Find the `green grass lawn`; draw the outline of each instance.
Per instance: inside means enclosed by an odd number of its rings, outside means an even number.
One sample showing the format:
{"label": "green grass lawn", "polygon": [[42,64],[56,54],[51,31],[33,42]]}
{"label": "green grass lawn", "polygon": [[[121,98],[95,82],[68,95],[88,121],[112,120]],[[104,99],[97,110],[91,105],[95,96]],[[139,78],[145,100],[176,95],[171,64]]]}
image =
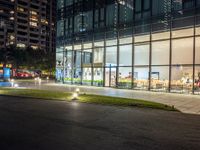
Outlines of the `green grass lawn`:
{"label": "green grass lawn", "polygon": [[[121,98],[115,97],[106,96],[94,95],[83,94],[79,94],[77,102],[88,103],[92,103],[106,105],[124,106],[135,107],[139,107],[150,108],[166,110],[173,111],[177,111],[174,107],[165,105],[163,104],[147,101],[134,99]],[[52,91],[42,90],[24,89],[4,88],[0,88],[0,95],[20,96],[25,97],[38,98],[50,100],[59,100],[72,101],[73,97],[72,98],[73,93],[67,92],[63,92],[55,91],[57,92]]]}

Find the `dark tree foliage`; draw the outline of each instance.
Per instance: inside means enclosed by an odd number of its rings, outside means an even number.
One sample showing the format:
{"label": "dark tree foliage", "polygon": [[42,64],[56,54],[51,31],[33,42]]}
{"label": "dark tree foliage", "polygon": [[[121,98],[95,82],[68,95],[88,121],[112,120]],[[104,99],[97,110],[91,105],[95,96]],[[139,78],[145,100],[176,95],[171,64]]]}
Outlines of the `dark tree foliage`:
{"label": "dark tree foliage", "polygon": [[55,66],[55,54],[53,53],[47,53],[46,50],[42,49],[33,49],[30,47],[25,48],[27,49],[17,48],[13,46],[12,46],[5,49],[0,49],[0,62],[6,64],[11,64],[15,67],[13,68],[19,68],[34,69],[38,69],[47,71],[51,73],[54,70]]}

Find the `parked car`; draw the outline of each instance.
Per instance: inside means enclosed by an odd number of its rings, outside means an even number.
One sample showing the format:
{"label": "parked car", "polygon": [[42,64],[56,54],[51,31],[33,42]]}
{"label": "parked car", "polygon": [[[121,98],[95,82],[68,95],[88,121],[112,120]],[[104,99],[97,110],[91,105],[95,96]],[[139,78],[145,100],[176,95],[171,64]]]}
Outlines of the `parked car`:
{"label": "parked car", "polygon": [[16,75],[17,78],[30,78],[34,77],[34,75],[30,73],[26,72],[17,72]]}

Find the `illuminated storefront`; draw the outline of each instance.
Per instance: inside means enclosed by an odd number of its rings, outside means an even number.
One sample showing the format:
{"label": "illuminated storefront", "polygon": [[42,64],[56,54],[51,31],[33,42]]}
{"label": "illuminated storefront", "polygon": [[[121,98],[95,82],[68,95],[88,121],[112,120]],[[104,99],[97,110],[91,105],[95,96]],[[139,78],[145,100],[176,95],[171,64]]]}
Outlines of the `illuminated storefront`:
{"label": "illuminated storefront", "polygon": [[69,0],[58,0],[57,43],[57,72],[60,72],[60,76],[57,76],[57,81],[70,84],[74,84],[132,89],[168,92],[189,93],[200,94],[200,8],[200,0],[133,0],[81,0],[77,1]]}

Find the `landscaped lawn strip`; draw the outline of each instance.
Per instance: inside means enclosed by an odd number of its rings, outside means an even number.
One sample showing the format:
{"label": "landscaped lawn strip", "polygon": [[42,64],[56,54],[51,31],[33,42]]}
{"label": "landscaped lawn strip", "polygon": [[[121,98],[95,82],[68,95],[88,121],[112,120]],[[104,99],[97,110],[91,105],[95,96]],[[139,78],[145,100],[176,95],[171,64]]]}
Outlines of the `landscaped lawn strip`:
{"label": "landscaped lawn strip", "polygon": [[[173,111],[177,110],[174,107],[154,102],[147,101],[134,99],[123,98],[106,96],[95,95],[87,94],[83,93],[85,94],[80,93],[77,100],[76,101],[84,103],[92,103],[106,105],[124,106],[135,107],[141,107],[159,109]],[[73,93],[68,92],[52,91],[45,90],[27,89],[7,88],[0,88],[0,95],[6,95],[15,96],[28,97],[45,99],[50,100],[60,100],[73,101],[73,96],[72,98]]]}

